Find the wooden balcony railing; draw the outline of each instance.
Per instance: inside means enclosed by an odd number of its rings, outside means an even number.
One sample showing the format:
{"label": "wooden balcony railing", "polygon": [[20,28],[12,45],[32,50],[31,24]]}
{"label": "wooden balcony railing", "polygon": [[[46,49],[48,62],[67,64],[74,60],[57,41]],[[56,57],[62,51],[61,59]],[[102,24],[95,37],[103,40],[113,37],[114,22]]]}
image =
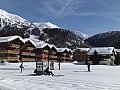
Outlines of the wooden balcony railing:
{"label": "wooden balcony railing", "polygon": [[0,53],[8,53],[15,54],[19,54],[19,51],[13,50],[0,50]]}
{"label": "wooden balcony railing", "polygon": [[51,52],[48,54],[52,54],[53,55],[57,53],[55,52]]}
{"label": "wooden balcony railing", "polygon": [[22,61],[35,61],[35,58],[22,58]]}
{"label": "wooden balcony railing", "polygon": [[13,50],[8,50],[8,53],[17,54],[19,54],[19,51]]}
{"label": "wooden balcony railing", "polygon": [[17,57],[0,57],[0,60],[5,60],[12,61],[16,61],[20,59]]}
{"label": "wooden balcony railing", "polygon": [[20,45],[16,44],[10,44],[9,47],[20,48]]}
{"label": "wooden balcony railing", "polygon": [[42,52],[48,53],[50,51],[46,50],[42,50]]}
{"label": "wooden balcony railing", "polygon": [[[38,57],[42,58],[42,54],[38,54],[34,56]],[[46,54],[45,53],[44,58],[48,58],[48,54]]]}
{"label": "wooden balcony railing", "polygon": [[31,47],[25,47],[25,50],[33,50],[35,48]]}
{"label": "wooden balcony railing", "polygon": [[57,56],[50,55],[49,58],[57,58]]}
{"label": "wooden balcony railing", "polygon": [[26,52],[22,52],[22,55],[34,56],[35,56],[35,53]]}
{"label": "wooden balcony railing", "polygon": [[9,62],[10,61],[14,61],[15,59],[15,61],[20,59],[17,57],[8,57]]}

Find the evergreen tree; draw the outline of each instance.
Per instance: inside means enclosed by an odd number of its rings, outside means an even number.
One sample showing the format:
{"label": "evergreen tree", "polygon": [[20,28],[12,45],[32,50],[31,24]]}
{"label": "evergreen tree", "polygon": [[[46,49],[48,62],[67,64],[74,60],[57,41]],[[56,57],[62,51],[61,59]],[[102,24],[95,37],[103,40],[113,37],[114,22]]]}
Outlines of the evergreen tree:
{"label": "evergreen tree", "polygon": [[117,65],[120,65],[120,56],[117,54],[115,57],[115,62],[113,62]]}
{"label": "evergreen tree", "polygon": [[100,58],[96,50],[95,49],[92,60],[93,65],[99,65],[100,59]]}

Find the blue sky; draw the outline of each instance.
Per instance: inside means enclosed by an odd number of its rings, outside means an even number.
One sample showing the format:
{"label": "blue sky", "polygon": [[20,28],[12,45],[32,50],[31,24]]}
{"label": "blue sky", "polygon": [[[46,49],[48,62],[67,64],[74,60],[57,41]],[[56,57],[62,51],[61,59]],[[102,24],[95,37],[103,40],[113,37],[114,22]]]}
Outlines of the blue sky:
{"label": "blue sky", "polygon": [[90,35],[92,35],[103,32],[116,30],[119,31],[120,29],[120,0],[0,0],[0,8],[7,11],[8,12],[16,14],[32,22],[35,22],[48,21],[60,27],[67,29],[73,30],[77,30],[83,33]]}

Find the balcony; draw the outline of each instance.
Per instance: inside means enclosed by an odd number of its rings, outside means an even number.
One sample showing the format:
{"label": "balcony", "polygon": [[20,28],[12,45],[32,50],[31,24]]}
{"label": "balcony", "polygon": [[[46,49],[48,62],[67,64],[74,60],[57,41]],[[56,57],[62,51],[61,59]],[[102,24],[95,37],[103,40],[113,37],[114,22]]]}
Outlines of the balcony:
{"label": "balcony", "polygon": [[54,52],[51,52],[49,53],[53,55],[57,53],[53,51]]}
{"label": "balcony", "polygon": [[22,58],[22,61],[35,61],[35,58]]}
{"label": "balcony", "polygon": [[42,50],[42,52],[48,53],[50,51],[46,50]]}
{"label": "balcony", "polygon": [[9,62],[10,61],[14,61],[15,59],[15,61],[20,59],[17,57],[8,57]]}
{"label": "balcony", "polygon": [[22,55],[33,56],[35,56],[35,53],[26,52],[22,52]]}
{"label": "balcony", "polygon": [[0,50],[0,53],[8,53],[15,54],[19,54],[19,51],[13,50]]}
{"label": "balcony", "polygon": [[25,47],[25,50],[33,50],[35,48],[31,47]]}
{"label": "balcony", "polygon": [[[35,54],[36,58],[42,58],[42,54],[36,54],[36,56]],[[48,58],[48,54],[46,54],[45,53],[44,58]]]}
{"label": "balcony", "polygon": [[16,44],[10,44],[9,47],[20,48],[20,45]]}
{"label": "balcony", "polygon": [[50,54],[49,58],[57,58],[57,56],[51,55]]}
{"label": "balcony", "polygon": [[8,53],[17,54],[19,54],[19,51],[13,50],[8,50]]}
{"label": "balcony", "polygon": [[0,57],[0,60],[4,60],[13,61],[19,60],[19,58],[17,57]]}

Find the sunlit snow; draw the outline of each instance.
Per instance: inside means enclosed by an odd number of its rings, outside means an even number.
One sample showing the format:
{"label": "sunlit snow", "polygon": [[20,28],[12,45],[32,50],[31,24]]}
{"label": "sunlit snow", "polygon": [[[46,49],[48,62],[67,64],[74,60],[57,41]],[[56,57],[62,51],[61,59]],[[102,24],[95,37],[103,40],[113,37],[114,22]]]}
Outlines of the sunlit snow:
{"label": "sunlit snow", "polygon": [[31,62],[33,63],[24,63],[24,69],[22,73],[20,73],[20,71],[19,67],[20,63],[8,64],[10,63],[8,63],[4,65],[0,65],[0,90],[120,90],[120,66],[107,66],[102,65],[94,66],[96,65],[91,65],[91,72],[87,72],[87,66],[85,65],[77,65],[70,63],[61,63],[61,70],[58,70],[58,65],[59,64],[55,63],[55,70],[53,70],[53,73],[58,76],[47,76],[43,75],[39,76],[35,76],[33,72],[35,68],[35,62]]}

